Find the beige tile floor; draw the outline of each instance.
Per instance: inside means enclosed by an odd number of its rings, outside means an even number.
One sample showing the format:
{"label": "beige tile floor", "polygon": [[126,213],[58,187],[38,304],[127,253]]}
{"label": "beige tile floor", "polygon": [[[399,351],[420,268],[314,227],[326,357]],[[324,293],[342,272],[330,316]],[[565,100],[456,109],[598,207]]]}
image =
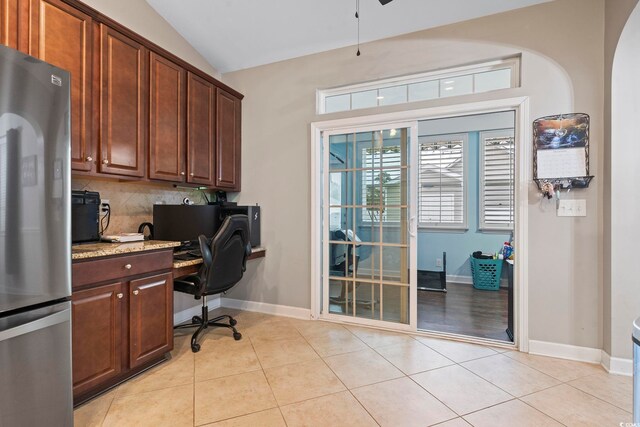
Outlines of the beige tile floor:
{"label": "beige tile floor", "polygon": [[617,426],[631,421],[631,378],[607,374],[600,366],[508,351],[502,349],[321,322],[304,321],[255,313],[221,309],[236,316],[243,340],[235,342],[227,330],[209,330],[205,335],[200,353],[192,354],[189,344],[190,330],[177,332],[172,359],[76,409],[75,426],[208,426],[212,427],[329,426],[440,426],[444,427],[483,426]]}

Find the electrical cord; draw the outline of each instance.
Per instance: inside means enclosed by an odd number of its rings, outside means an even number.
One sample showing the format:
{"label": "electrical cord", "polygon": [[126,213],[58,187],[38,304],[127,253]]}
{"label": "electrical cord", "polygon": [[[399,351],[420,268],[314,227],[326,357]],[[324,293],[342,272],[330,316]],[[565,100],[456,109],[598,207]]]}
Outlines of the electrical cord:
{"label": "electrical cord", "polygon": [[[106,207],[106,215],[103,216],[100,221],[101,229],[101,233],[99,234],[103,235],[106,230],[108,229],[110,222],[110,217],[111,213],[110,209],[110,205],[106,203],[105,203],[101,205],[101,209],[105,209]],[[105,227],[104,222],[104,221],[106,217],[107,223]]]}

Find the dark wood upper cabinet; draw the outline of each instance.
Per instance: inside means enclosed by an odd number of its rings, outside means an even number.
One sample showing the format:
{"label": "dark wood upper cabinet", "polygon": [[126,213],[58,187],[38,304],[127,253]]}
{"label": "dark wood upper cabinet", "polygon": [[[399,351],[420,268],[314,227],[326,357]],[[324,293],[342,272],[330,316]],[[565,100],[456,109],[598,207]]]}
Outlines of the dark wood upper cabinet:
{"label": "dark wood upper cabinet", "polygon": [[101,23],[101,52],[100,135],[99,139],[100,163],[100,172],[110,174],[143,177],[145,173],[145,166],[146,108],[148,78],[147,74],[148,52],[144,46]]}
{"label": "dark wood upper cabinet", "polygon": [[126,301],[122,292],[123,283],[117,282],[86,290],[74,292],[72,298],[72,337],[73,379],[74,395],[78,395],[119,375],[122,370],[122,324],[121,320]]}
{"label": "dark wood upper cabinet", "polygon": [[71,73],[71,168],[78,171],[91,171],[96,157],[91,136],[92,44],[92,18],[59,0],[30,0],[31,38],[29,45],[29,54],[66,70]]}
{"label": "dark wood upper cabinet", "polygon": [[217,87],[216,128],[216,180],[215,187],[227,190],[240,191],[241,145],[241,102],[238,98],[223,90]]}
{"label": "dark wood upper cabinet", "polygon": [[215,102],[216,88],[209,82],[192,73],[188,73],[187,82],[188,87],[187,104],[187,182],[213,187],[215,182]]}
{"label": "dark wood upper cabinet", "polygon": [[186,173],[185,165],[186,113],[186,73],[183,68],[151,51],[150,56],[150,69],[149,154],[149,178],[177,182],[184,181]]}
{"label": "dark wood upper cabinet", "polygon": [[0,44],[16,49],[17,49],[18,39],[18,0],[0,0]]}
{"label": "dark wood upper cabinet", "polygon": [[130,302],[129,321],[129,367],[133,368],[143,364],[166,353],[172,349],[173,321],[173,278],[172,273],[166,273],[130,281],[129,286],[129,298]]}

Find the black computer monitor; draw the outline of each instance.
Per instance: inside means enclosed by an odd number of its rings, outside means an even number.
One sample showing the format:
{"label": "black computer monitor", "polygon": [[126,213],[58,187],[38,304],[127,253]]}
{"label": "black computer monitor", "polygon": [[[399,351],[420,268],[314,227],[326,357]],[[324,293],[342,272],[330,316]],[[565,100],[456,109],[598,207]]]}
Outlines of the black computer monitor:
{"label": "black computer monitor", "polygon": [[158,240],[179,241],[184,243],[189,242],[197,246],[197,240],[199,235],[203,234],[208,237],[214,236],[220,227],[221,223],[220,214],[220,206],[212,205],[154,205],[153,212],[154,239]]}

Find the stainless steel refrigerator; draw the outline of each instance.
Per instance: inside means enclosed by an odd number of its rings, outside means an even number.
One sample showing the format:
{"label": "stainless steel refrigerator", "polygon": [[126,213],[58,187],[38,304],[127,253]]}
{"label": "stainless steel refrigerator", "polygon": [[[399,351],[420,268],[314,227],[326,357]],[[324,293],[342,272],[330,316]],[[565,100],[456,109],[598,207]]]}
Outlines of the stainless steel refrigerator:
{"label": "stainless steel refrigerator", "polygon": [[73,426],[71,353],[70,166],[70,77],[68,72],[4,46],[0,46],[0,426]]}

